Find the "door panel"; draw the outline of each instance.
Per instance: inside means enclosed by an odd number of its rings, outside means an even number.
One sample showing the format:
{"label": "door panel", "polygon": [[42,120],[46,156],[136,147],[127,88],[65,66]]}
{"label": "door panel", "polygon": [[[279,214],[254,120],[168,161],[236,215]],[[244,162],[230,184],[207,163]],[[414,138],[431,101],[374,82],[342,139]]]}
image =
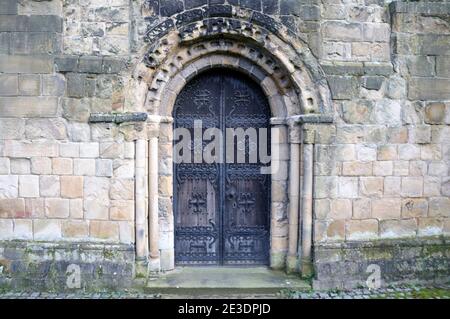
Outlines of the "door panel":
{"label": "door panel", "polygon": [[[248,163],[250,152],[255,153],[257,141],[247,141],[234,142],[235,155],[240,151],[244,151],[246,163],[183,163],[174,165],[175,260],[178,265],[219,265],[248,264],[267,264],[269,255],[269,213],[270,175],[260,174],[261,162]],[[226,140],[225,128],[268,128],[270,116],[267,100],[258,85],[249,79],[237,73],[224,70],[215,70],[203,73],[189,82],[179,95],[176,101],[174,111],[174,128],[187,128],[193,137],[194,120],[202,120],[203,133],[209,127],[219,128],[223,133],[222,141],[225,145]],[[204,141],[199,145],[192,142],[190,150],[193,159],[195,151],[201,151],[209,141]]]}

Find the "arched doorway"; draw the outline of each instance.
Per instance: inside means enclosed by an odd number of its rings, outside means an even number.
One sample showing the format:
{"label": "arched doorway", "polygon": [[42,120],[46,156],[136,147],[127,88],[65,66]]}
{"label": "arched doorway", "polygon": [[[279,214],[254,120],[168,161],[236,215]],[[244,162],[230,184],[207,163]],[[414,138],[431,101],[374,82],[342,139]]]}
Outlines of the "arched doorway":
{"label": "arched doorway", "polygon": [[[270,145],[270,108],[266,97],[259,85],[247,76],[236,71],[221,68],[209,70],[196,76],[187,83],[177,97],[173,112],[175,134],[174,143],[186,142],[186,136],[177,133],[187,133],[191,138],[186,149],[179,143],[174,149],[174,191],[175,263],[181,265],[269,265],[270,247],[270,191],[271,179],[270,175],[262,173],[261,168],[271,164],[266,161]],[[199,132],[202,140],[199,144]],[[212,134],[214,128],[219,129]]]}

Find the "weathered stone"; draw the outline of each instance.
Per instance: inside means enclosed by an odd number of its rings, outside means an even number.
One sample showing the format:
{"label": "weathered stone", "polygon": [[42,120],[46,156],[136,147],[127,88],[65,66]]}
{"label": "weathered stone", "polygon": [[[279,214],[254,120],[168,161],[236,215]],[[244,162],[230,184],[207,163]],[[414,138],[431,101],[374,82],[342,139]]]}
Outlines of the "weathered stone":
{"label": "weathered stone", "polygon": [[102,69],[103,61],[101,57],[85,56],[87,57],[80,57],[79,61],[78,62],[78,70],[79,72],[90,73],[101,73]]}
{"label": "weathered stone", "polygon": [[50,158],[46,157],[34,157],[32,158],[31,159],[31,173],[36,174],[51,174],[52,170],[52,162]]}
{"label": "weathered stone", "polygon": [[45,200],[45,208],[46,216],[50,218],[68,218],[70,214],[69,211],[69,200],[65,199],[55,198],[49,198]]}
{"label": "weathered stone", "polygon": [[406,199],[402,199],[402,218],[422,217],[426,217],[428,214],[428,203],[426,199],[410,198]]}
{"label": "weathered stone", "polygon": [[443,234],[443,228],[444,224],[442,219],[438,218],[421,218],[419,219],[418,220],[418,236],[428,236],[426,237],[435,236],[439,236],[442,232]]}
{"label": "weathered stone", "polygon": [[79,151],[80,147],[78,143],[72,143],[68,142],[70,143],[61,143],[59,146],[59,155],[62,157],[72,158],[75,157],[79,157]]}
{"label": "weathered stone", "polygon": [[63,114],[62,114],[65,119],[72,121],[81,122],[85,122],[89,119],[90,113],[90,109],[89,104],[87,99],[64,98],[62,101]]}
{"label": "weathered stone", "polygon": [[0,199],[0,218],[21,218],[28,217],[33,214],[31,214],[27,213],[30,211],[25,209],[24,199],[10,198],[12,199],[2,198],[4,199]]}
{"label": "weathered stone", "polygon": [[415,219],[406,219],[402,220],[386,220],[380,221],[380,238],[393,238],[412,237],[416,235],[417,228],[417,224]]}
{"label": "weathered stone", "polygon": [[327,39],[341,41],[355,41],[362,40],[362,28],[360,24],[354,23],[348,23],[333,21],[328,21],[323,25],[322,30],[324,38]]}
{"label": "weathered stone", "polygon": [[429,216],[432,217],[449,217],[450,215],[450,198],[446,197],[434,197],[429,199]]}
{"label": "weathered stone", "polygon": [[398,199],[385,198],[381,199],[374,199],[372,202],[372,217],[380,220],[385,219],[398,219],[401,215],[401,204]]}
{"label": "weathered stone", "polygon": [[404,160],[413,160],[420,159],[420,149],[417,145],[409,144],[404,144],[398,146],[399,159]]}
{"label": "weathered stone", "polygon": [[97,176],[101,176],[110,177],[113,175],[113,171],[112,160],[106,159],[96,159],[95,166],[96,173],[94,174]]}
{"label": "weathered stone", "polygon": [[133,221],[134,219],[134,202],[132,201],[120,200],[113,200],[112,202],[111,200],[110,216],[111,220]]}
{"label": "weathered stone", "polygon": [[448,112],[447,109],[446,105],[443,103],[435,102],[431,102],[433,103],[428,103],[424,110],[424,118],[426,123],[429,124],[444,124],[445,122],[446,113]]}
{"label": "weathered stone", "polygon": [[24,240],[32,240],[33,238],[33,233],[32,220],[18,219],[17,218],[14,222],[13,232],[14,236],[15,239]]}
{"label": "weathered stone", "polygon": [[352,214],[352,204],[351,200],[347,199],[333,199],[331,202],[331,207],[329,215],[328,213],[328,218],[333,219],[331,220],[340,219],[346,219],[351,218]]}
{"label": "weathered stone", "polygon": [[349,220],[347,223],[347,230],[346,239],[351,240],[367,240],[374,239],[378,237],[378,221],[374,219],[369,219],[367,220]]}
{"label": "weathered stone", "polygon": [[40,196],[43,197],[59,197],[60,195],[60,181],[58,176],[50,175],[41,175],[43,176],[39,176],[39,184]]}
{"label": "weathered stone", "polygon": [[19,196],[22,197],[39,197],[39,176],[31,175],[19,175]]}
{"label": "weathered stone", "polygon": [[27,120],[25,134],[28,139],[47,139],[54,140],[52,139],[60,140],[68,138],[67,137],[66,125],[63,119],[54,118],[56,119],[33,119]]}
{"label": "weathered stone", "polygon": [[70,214],[70,218],[73,219],[82,219],[84,218],[83,201],[82,199],[71,199],[69,200]]}
{"label": "weathered stone", "polygon": [[402,112],[402,108],[398,101],[392,100],[384,99],[377,102],[374,107],[372,115],[372,120],[374,123],[383,124],[390,126],[398,126],[402,124],[402,120],[401,118]]}
{"label": "weathered stone", "polygon": [[338,196],[344,198],[354,198],[358,197],[358,179],[355,177],[339,177],[338,182]]}
{"label": "weathered stone", "polygon": [[61,228],[61,222],[58,220],[44,219],[46,220],[35,220],[33,221],[34,231],[34,239],[37,240],[57,240],[61,238],[62,237]]}
{"label": "weathered stone", "polygon": [[74,169],[73,171],[75,175],[92,176],[96,175],[96,164],[95,159],[74,159],[73,163],[74,165]]}
{"label": "weathered stone", "polygon": [[412,100],[446,100],[450,99],[450,80],[446,79],[431,78],[413,77],[409,83],[409,87],[408,98]]}
{"label": "weathered stone", "polygon": [[14,221],[5,219],[6,220],[0,220],[0,240],[11,239],[13,236],[13,222]]}
{"label": "weathered stone", "polygon": [[354,176],[362,176],[371,175],[372,173],[372,163],[370,162],[362,162],[355,161],[351,162],[343,162],[343,175]]}
{"label": "weathered stone", "polygon": [[378,76],[366,76],[362,78],[362,86],[367,89],[372,90],[379,90],[381,87],[384,81],[384,77]]}
{"label": "weathered stone", "polygon": [[360,195],[362,195],[368,197],[381,197],[383,194],[383,189],[384,181],[382,177],[361,177],[360,180]]}
{"label": "weathered stone", "polygon": [[134,199],[134,181],[131,179],[113,179],[110,188],[110,190],[109,194],[111,199],[121,199],[130,200]]}
{"label": "weathered stone", "polygon": [[423,177],[402,177],[401,194],[406,197],[421,197],[423,194]]}
{"label": "weathered stone", "polygon": [[87,238],[89,234],[89,226],[87,222],[85,221],[77,221],[67,220],[69,221],[64,221],[62,224],[62,233],[63,237],[68,238]]}
{"label": "weathered stone", "polygon": [[334,220],[328,225],[327,232],[327,240],[333,241],[334,240],[344,240],[345,238],[345,220]]}
{"label": "weathered stone", "polygon": [[355,77],[341,76],[329,76],[328,79],[333,99],[340,100],[350,99],[357,96],[358,81]]}
{"label": "weathered stone", "polygon": [[119,237],[119,231],[118,224],[114,222],[106,221],[91,221],[90,224],[90,236],[95,238],[112,240],[117,241],[118,241]]}
{"label": "weathered stone", "polygon": [[20,118],[31,117],[43,117],[41,118],[49,117],[53,117],[57,115],[58,99],[54,97],[34,97],[0,97],[0,116],[7,117],[16,117]]}
{"label": "weathered stone", "polygon": [[3,74],[5,75],[0,75],[0,95],[3,96],[14,96],[18,94],[18,79],[17,75],[7,74]]}
{"label": "weathered stone", "polygon": [[367,198],[360,198],[358,199],[354,199],[353,202],[353,218],[358,219],[366,219],[371,217],[371,200]]}
{"label": "weathered stone", "polygon": [[58,175],[72,175],[73,173],[73,160],[69,158],[53,158],[52,161],[53,174]]}
{"label": "weathered stone", "polygon": [[14,174],[30,174],[31,171],[30,166],[30,161],[27,159],[23,159],[19,158],[21,159],[11,159],[10,161],[10,165],[11,173]]}
{"label": "weathered stone", "polygon": [[393,174],[393,162],[391,161],[377,161],[373,163],[373,175],[378,176],[388,176]]}
{"label": "weathered stone", "polygon": [[0,198],[14,198],[18,196],[18,176],[12,175],[0,175]]}
{"label": "weathered stone", "polygon": [[80,157],[83,158],[95,158],[99,157],[99,143],[93,142],[89,142],[91,143],[81,143],[80,146]]}
{"label": "weathered stone", "polygon": [[9,175],[10,173],[10,159],[8,158],[0,158],[0,175]]}
{"label": "weathered stone", "polygon": [[53,58],[40,56],[42,57],[33,56],[33,57],[22,55],[2,55],[0,58],[0,72],[9,73],[51,73],[53,70]]}
{"label": "weathered stone", "polygon": [[61,176],[61,197],[66,198],[79,198],[83,197],[83,177],[81,176]]}

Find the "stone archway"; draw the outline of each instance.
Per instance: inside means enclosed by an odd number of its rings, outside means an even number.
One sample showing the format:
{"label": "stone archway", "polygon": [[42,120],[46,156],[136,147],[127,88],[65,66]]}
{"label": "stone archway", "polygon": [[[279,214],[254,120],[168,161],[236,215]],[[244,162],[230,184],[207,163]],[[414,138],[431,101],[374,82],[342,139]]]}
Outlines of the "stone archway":
{"label": "stone archway", "polygon": [[[211,29],[211,23],[208,19],[175,28],[169,22],[167,32],[151,33],[152,44],[145,53],[145,57],[136,67],[134,76],[141,93],[142,109],[149,114],[148,125],[148,172],[147,176],[138,176],[138,165],[145,166],[136,162],[136,184],[141,186],[148,175],[148,216],[146,212],[145,194],[136,197],[136,236],[137,256],[143,258],[149,254],[150,270],[169,270],[174,268],[174,228],[172,198],[173,179],[172,172],[172,110],[177,96],[189,79],[210,68],[231,68],[247,74],[260,85],[268,99],[272,114],[271,123],[272,129],[278,137],[272,141],[272,147],[280,150],[271,160],[279,168],[272,176],[270,255],[271,268],[286,268],[290,271],[309,272],[311,262],[313,147],[312,142],[302,131],[302,123],[330,122],[332,108],[329,90],[322,72],[308,48],[298,39],[268,31],[260,26],[240,21],[242,28],[235,29],[236,19],[224,18],[220,27]],[[145,141],[137,140],[136,157],[146,155]]]}

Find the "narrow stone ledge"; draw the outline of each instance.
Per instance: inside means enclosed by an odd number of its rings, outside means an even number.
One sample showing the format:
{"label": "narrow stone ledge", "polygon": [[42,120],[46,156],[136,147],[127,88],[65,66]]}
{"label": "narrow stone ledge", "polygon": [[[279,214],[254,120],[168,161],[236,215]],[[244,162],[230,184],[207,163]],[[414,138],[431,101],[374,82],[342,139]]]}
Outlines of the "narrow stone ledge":
{"label": "narrow stone ledge", "polygon": [[91,123],[114,123],[118,124],[128,122],[145,122],[148,116],[147,113],[141,112],[135,112],[133,113],[122,113],[118,114],[106,113],[94,113],[90,114],[89,121]]}
{"label": "narrow stone ledge", "polygon": [[296,115],[284,118],[276,117],[270,119],[270,124],[273,125],[299,124],[308,123],[316,124],[321,123],[333,123],[334,119],[333,115],[329,114],[303,114],[301,115]]}

